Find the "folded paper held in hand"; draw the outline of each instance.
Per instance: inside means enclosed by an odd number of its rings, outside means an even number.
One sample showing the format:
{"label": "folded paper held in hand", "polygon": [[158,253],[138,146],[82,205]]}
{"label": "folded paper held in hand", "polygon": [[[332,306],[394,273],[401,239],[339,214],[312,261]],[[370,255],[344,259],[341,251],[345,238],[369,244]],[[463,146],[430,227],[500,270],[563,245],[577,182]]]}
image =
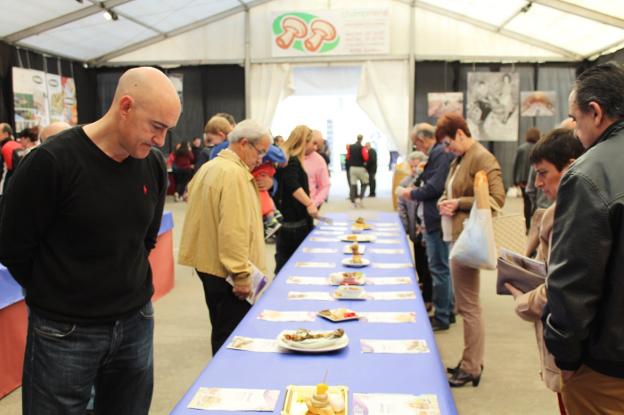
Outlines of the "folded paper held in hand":
{"label": "folded paper held in hand", "polygon": [[496,292],[500,295],[512,295],[503,284],[508,283],[525,293],[532,290],[545,282],[547,274],[547,269],[545,263],[502,248],[497,261],[497,285]]}
{"label": "folded paper held in hand", "polygon": [[[268,284],[268,279],[254,264],[250,263],[251,267],[251,291],[246,300],[252,305],[256,302],[263,290]],[[226,280],[230,285],[234,286],[234,282],[231,276],[227,276]]]}

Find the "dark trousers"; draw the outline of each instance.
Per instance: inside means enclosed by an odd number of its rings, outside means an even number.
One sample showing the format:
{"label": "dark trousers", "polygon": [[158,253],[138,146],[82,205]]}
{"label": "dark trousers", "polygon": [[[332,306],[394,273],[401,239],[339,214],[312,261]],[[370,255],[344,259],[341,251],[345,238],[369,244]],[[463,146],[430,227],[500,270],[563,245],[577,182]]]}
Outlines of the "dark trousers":
{"label": "dark trousers", "polygon": [[85,414],[93,386],[95,386],[95,414],[148,414],[153,392],[153,331],[154,325],[152,305],[150,301],[133,315],[107,324],[89,325],[57,322],[44,318],[31,309],[30,313],[23,376],[22,401],[24,415]]}
{"label": "dark trousers", "polygon": [[432,302],[432,277],[429,268],[426,248],[422,242],[422,237],[418,237],[416,241],[412,241],[414,249],[416,271],[418,275],[420,288],[422,289],[423,302]]}
{"label": "dark trousers", "polygon": [[525,187],[521,187],[521,189],[523,201],[523,210],[527,235],[530,228],[532,214],[534,210],[532,206],[531,201],[526,191]]}
{"label": "dark trousers", "polygon": [[193,169],[177,169],[174,173],[175,182],[176,184],[176,193],[181,196],[185,193],[186,187],[193,175]]}
{"label": "dark trousers", "polygon": [[276,276],[292,255],[307,236],[312,229],[310,225],[305,225],[295,228],[287,228],[283,226],[277,233],[276,244],[275,262],[276,262],[275,274]]}
{"label": "dark trousers", "polygon": [[211,336],[212,354],[214,356],[247,313],[252,306],[245,300],[241,300],[232,293],[233,288],[224,278],[197,271],[203,285],[206,303],[208,307],[212,330]]}
{"label": "dark trousers", "polygon": [[374,170],[368,170],[369,176],[369,185],[370,187],[369,196],[376,196],[376,177],[375,179],[376,173],[376,169]]}

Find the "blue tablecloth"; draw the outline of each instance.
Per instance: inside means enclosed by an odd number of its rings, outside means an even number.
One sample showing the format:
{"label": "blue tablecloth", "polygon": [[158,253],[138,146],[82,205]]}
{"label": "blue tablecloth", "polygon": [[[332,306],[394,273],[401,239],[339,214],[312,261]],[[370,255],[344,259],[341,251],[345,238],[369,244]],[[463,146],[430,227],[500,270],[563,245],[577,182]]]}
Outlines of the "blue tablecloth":
{"label": "blue tablecloth", "polygon": [[174,225],[172,212],[170,211],[164,211],[158,234],[159,236],[173,228]]}
{"label": "blue tablecloth", "polygon": [[[417,300],[343,302],[329,301],[287,300],[288,291],[333,291],[334,287],[324,286],[286,284],[287,276],[327,276],[330,272],[352,270],[341,265],[340,261],[348,255],[342,253],[345,242],[314,242],[308,237],[276,278],[272,285],[239,325],[226,344],[236,335],[263,338],[276,338],[279,332],[285,329],[307,328],[328,330],[343,327],[351,342],[347,348],[334,353],[317,355],[246,352],[227,349],[224,345],[173,410],[172,414],[198,414],[196,410],[188,409],[187,405],[200,387],[261,388],[281,390],[280,400],[273,414],[280,414],[288,385],[313,385],[319,383],[328,369],[327,383],[333,385],[347,385],[351,393],[378,393],[437,394],[442,415],[457,414],[445,373],[417,284],[415,270],[411,268],[393,270],[368,267],[363,269],[367,276],[409,276],[413,278],[413,285],[366,286],[366,291],[390,291],[413,290],[417,292]],[[359,311],[416,311],[417,323],[381,324],[353,321],[335,324],[319,317],[313,322],[271,322],[257,319],[258,314],[265,309],[284,311],[313,311],[344,306]],[[361,338],[370,339],[424,339],[432,352],[424,354],[362,354],[359,342]],[[374,262],[399,263],[412,262],[406,238],[400,228],[401,237],[383,237],[383,239],[400,239],[398,244],[365,244],[369,248],[402,248],[405,253],[396,255],[365,253],[364,257]],[[337,269],[294,267],[297,261],[336,262]],[[312,254],[303,252],[302,247],[327,247],[338,248],[338,254]],[[368,222],[399,222],[395,214],[380,214]],[[344,214],[331,216],[337,221],[352,223],[353,219]],[[318,235],[325,239],[333,236]],[[222,412],[228,415],[239,412]],[[210,410],[211,414],[222,413]]]}
{"label": "blue tablecloth", "polygon": [[[0,309],[4,308],[21,300],[24,298],[22,293],[21,286],[15,281],[6,267],[0,264]],[[160,235],[168,231],[173,228],[173,216],[171,211],[164,211],[158,235]]]}
{"label": "blue tablecloth", "polygon": [[23,299],[23,295],[22,293],[21,286],[15,281],[6,267],[0,264],[0,309],[5,308]]}

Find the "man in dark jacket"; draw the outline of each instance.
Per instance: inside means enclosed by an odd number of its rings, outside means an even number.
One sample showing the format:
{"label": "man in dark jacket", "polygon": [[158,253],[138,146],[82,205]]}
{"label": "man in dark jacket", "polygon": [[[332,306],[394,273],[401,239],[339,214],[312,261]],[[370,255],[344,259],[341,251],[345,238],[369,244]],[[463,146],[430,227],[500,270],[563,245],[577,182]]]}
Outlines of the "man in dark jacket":
{"label": "man in dark jacket", "polygon": [[423,235],[426,245],[429,267],[433,282],[433,301],[435,313],[431,323],[434,331],[447,330],[451,321],[453,306],[453,293],[448,262],[448,246],[443,239],[437,202],[443,192],[450,164],[454,157],[452,154],[444,151],[444,145],[436,140],[434,127],[426,123],[416,124],[411,135],[412,142],[418,150],[428,154],[429,158],[423,173],[424,186],[413,189],[404,189],[400,196],[407,199],[423,202],[424,208],[424,230]]}
{"label": "man in dark jacket", "polygon": [[563,384],[562,395],[568,414],[624,414],[624,276],[624,167],[620,161],[624,150],[624,69],[613,64],[601,64],[588,69],[578,77],[569,98],[569,114],[576,122],[576,135],[587,150],[585,154],[575,161],[562,179],[557,197],[547,288],[547,305],[543,314],[545,343],[562,372]]}
{"label": "man in dark jacket", "polygon": [[369,175],[369,184],[370,188],[369,193],[369,197],[376,197],[376,179],[375,179],[377,168],[377,155],[376,150],[372,147],[369,141],[365,146],[368,152],[368,161],[366,164],[366,168]]}
{"label": "man in dark jacket", "polygon": [[528,233],[530,226],[533,209],[530,198],[526,191],[531,166],[529,160],[529,155],[534,145],[540,138],[540,131],[536,128],[529,128],[526,133],[525,138],[526,142],[517,147],[513,168],[514,179],[514,185],[519,187],[521,190],[523,198],[525,223],[526,231]]}

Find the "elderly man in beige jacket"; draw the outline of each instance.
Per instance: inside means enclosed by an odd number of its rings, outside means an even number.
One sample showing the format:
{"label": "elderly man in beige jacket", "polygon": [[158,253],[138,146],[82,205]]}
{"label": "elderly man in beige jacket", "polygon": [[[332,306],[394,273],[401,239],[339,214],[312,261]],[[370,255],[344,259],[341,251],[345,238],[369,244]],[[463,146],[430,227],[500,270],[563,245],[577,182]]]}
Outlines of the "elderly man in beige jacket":
{"label": "elderly man in beige jacket", "polygon": [[[265,251],[264,236],[258,189],[251,172],[260,162],[270,146],[270,131],[251,120],[245,120],[237,125],[228,135],[229,147],[212,160],[201,167],[188,185],[189,194],[188,205],[180,246],[179,264],[195,267],[202,282],[212,325],[211,342],[214,355],[251,307],[245,300],[250,293],[252,264],[265,273]],[[225,279],[232,276],[233,288]]]}

